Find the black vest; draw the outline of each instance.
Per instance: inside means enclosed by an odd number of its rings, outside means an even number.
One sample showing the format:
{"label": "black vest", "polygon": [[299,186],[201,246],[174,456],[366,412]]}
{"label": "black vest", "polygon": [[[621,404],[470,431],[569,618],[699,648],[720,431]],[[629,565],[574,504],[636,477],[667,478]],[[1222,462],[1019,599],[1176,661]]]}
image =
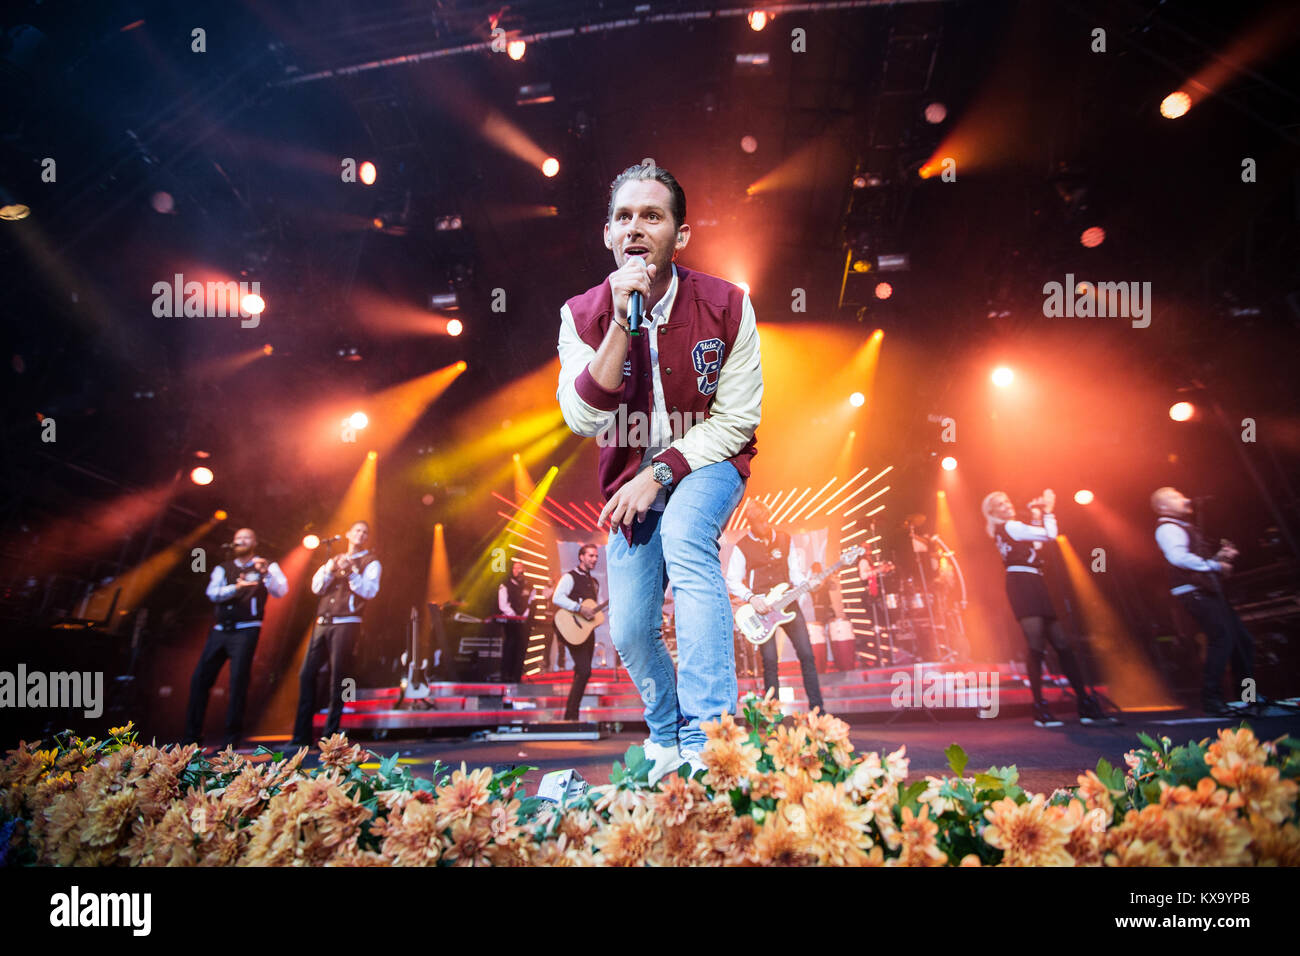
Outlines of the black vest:
{"label": "black vest", "polygon": [[[363,612],[367,601],[352,591],[347,577],[334,574],[328,581],[319,598],[317,616],[341,617],[360,616]],[[353,570],[361,574],[369,564],[378,558],[373,552],[368,552],[359,558],[353,560]]]}
{"label": "black vest", "polygon": [[[1214,593],[1218,591],[1218,580],[1212,573],[1188,570],[1166,562],[1171,590],[1190,584],[1201,590]],[[1184,529],[1188,536],[1188,550],[1194,554],[1209,560],[1217,550],[1209,545],[1199,528],[1192,524],[1173,517],[1163,516],[1157,520],[1157,527],[1164,524],[1174,524]]]}
{"label": "black vest", "polygon": [[575,567],[570,573],[573,583],[569,597],[579,603],[587,599],[590,599],[599,603],[599,583],[594,576]]}
{"label": "black vest", "polygon": [[525,615],[528,610],[532,591],[531,586],[525,578],[517,580],[509,576],[504,583],[507,593],[507,602],[516,615]]}
{"label": "black vest", "polygon": [[1041,572],[1046,562],[1041,550],[1037,548],[1034,541],[1018,541],[1005,532],[1005,524],[1000,524],[995,527],[994,538],[1005,567],[1017,566],[1038,568]]}
{"label": "black vest", "polygon": [[[238,592],[228,600],[216,605],[215,609],[217,624],[227,626],[250,621],[262,621],[268,596],[267,588],[259,575],[259,583],[257,587]],[[243,575],[257,576],[257,572],[249,565],[242,568],[236,565],[233,559],[220,564],[225,573],[227,586],[236,584]]]}
{"label": "black vest", "polygon": [[741,551],[746,561],[747,587],[758,594],[764,594],[777,585],[789,580],[789,558],[790,538],[787,533],[778,531],[769,545],[761,543],[750,533],[741,538],[736,545]]}

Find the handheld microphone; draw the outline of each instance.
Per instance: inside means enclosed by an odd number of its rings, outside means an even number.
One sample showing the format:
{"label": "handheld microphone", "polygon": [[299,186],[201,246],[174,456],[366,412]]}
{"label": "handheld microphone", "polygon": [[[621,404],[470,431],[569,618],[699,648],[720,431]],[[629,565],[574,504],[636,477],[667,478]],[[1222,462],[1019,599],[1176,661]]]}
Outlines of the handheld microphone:
{"label": "handheld microphone", "polygon": [[632,291],[630,294],[628,308],[628,330],[631,335],[640,335],[639,329],[643,307],[643,299],[642,294],[638,291]]}

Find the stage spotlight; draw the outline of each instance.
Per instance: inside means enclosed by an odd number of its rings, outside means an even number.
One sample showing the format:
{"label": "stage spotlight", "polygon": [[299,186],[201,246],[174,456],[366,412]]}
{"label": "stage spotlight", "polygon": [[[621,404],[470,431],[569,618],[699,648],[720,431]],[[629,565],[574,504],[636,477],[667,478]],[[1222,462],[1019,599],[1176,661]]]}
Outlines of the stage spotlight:
{"label": "stage spotlight", "polygon": [[463,229],[463,221],[461,216],[452,214],[438,217],[435,221],[435,231],[451,231]]}
{"label": "stage spotlight", "polygon": [[768,14],[762,10],[753,10],[748,14],[747,19],[750,27],[753,31],[758,32],[762,31],[765,27],[768,21]]}
{"label": "stage spotlight", "polygon": [[945,456],[941,462],[941,467],[946,471],[952,471],[956,469],[957,465],[957,460],[952,456]]}
{"label": "stage spotlight", "polygon": [[171,194],[165,191],[158,191],[153,194],[150,201],[152,208],[158,213],[163,215],[172,214],[175,210],[174,200]]}
{"label": "stage spotlight", "polygon": [[1083,231],[1080,237],[1080,241],[1083,246],[1087,248],[1094,248],[1100,246],[1105,240],[1106,234],[1103,228],[1094,226],[1088,228]]}
{"label": "stage spotlight", "polygon": [[526,42],[522,40],[510,40],[507,45],[507,51],[508,55],[512,60],[517,61],[522,60],[526,51]]}
{"label": "stage spotlight", "polygon": [[460,335],[463,330],[463,323],[458,319],[452,319],[448,321],[446,328],[447,334],[454,337]]}
{"label": "stage spotlight", "polygon": [[757,139],[751,135],[746,135],[742,137],[740,145],[743,151],[748,154],[752,154],[757,151],[758,146]]}
{"label": "stage spotlight", "polygon": [[1081,489],[1075,493],[1074,498],[1075,502],[1081,505],[1086,505],[1091,503],[1094,499],[1094,493],[1086,489]]}
{"label": "stage spotlight", "polygon": [[193,483],[201,486],[210,484],[214,478],[214,474],[212,470],[203,466],[198,466],[191,471],[190,476]]}
{"label": "stage spotlight", "polygon": [[1180,422],[1184,422],[1190,420],[1195,413],[1195,407],[1191,402],[1181,401],[1172,405],[1169,410],[1169,415],[1172,420]]}
{"label": "stage spotlight", "polygon": [[857,273],[867,273],[872,267],[870,261],[863,259],[857,259],[853,261],[852,266],[853,271]]}
{"label": "stage spotlight", "polygon": [[268,343],[263,346],[262,350],[265,355],[269,356],[273,354],[273,346]]}
{"label": "stage spotlight", "polygon": [[359,177],[362,183],[368,186],[375,183],[377,176],[377,169],[374,163],[370,161],[365,161],[360,166],[358,172]]}
{"label": "stage spotlight", "polygon": [[357,411],[350,416],[349,421],[350,426],[354,429],[359,430],[366,428],[369,422],[367,414],[362,411]]}
{"label": "stage spotlight", "polygon": [[1181,117],[1187,113],[1191,106],[1191,97],[1185,92],[1180,90],[1172,93],[1165,97],[1160,106],[1160,114],[1167,119],[1175,119]]}
{"label": "stage spotlight", "polygon": [[228,517],[228,512],[223,509],[217,509],[213,514],[213,518],[217,521],[225,521]]}
{"label": "stage spotlight", "polygon": [[994,385],[1001,387],[1006,387],[1010,385],[1014,379],[1014,372],[1009,368],[1004,366],[1000,366],[993,371],[991,378]]}
{"label": "stage spotlight", "polygon": [[925,107],[924,116],[927,122],[931,124],[938,124],[943,122],[946,118],[947,112],[944,104],[936,101],[929,104]]}
{"label": "stage spotlight", "polygon": [[875,295],[878,299],[883,300],[890,298],[893,292],[893,288],[891,284],[887,282],[879,282],[875,288]]}
{"label": "stage spotlight", "polygon": [[202,459],[207,459],[211,457],[210,453],[205,450],[196,450],[194,453],[195,457]]}
{"label": "stage spotlight", "polygon": [[378,452],[374,450],[370,450],[367,454],[367,459],[370,461],[375,461],[378,456]]}
{"label": "stage spotlight", "polygon": [[557,175],[559,170],[559,160],[553,157],[548,157],[542,164],[541,170],[546,177],[551,178]]}
{"label": "stage spotlight", "polygon": [[432,506],[435,500],[434,494],[427,493],[422,496],[421,501],[424,506]]}
{"label": "stage spotlight", "polygon": [[516,462],[520,461],[520,454],[516,452],[512,456],[512,461]]}
{"label": "stage spotlight", "polygon": [[747,295],[751,293],[751,289],[748,283],[741,281],[734,283],[744,291]]}
{"label": "stage spotlight", "polygon": [[1086,295],[1091,294],[1095,291],[1092,283],[1085,281],[1081,281],[1076,284],[1075,291],[1076,295]]}
{"label": "stage spotlight", "polygon": [[854,407],[861,407],[865,402],[865,395],[861,392],[854,392],[850,395],[849,402]]}
{"label": "stage spotlight", "polygon": [[302,546],[306,549],[310,551],[317,549],[321,543],[319,536],[315,534],[306,534],[302,540]]}
{"label": "stage spotlight", "polygon": [[265,310],[265,301],[261,296],[250,292],[241,299],[241,307],[242,311],[250,315],[259,315]]}
{"label": "stage spotlight", "polygon": [[456,367],[458,371],[465,371],[467,368],[467,364],[463,359],[457,363]]}
{"label": "stage spotlight", "polygon": [[372,225],[375,230],[380,231],[384,228],[384,220],[380,217],[377,216],[372,219]]}

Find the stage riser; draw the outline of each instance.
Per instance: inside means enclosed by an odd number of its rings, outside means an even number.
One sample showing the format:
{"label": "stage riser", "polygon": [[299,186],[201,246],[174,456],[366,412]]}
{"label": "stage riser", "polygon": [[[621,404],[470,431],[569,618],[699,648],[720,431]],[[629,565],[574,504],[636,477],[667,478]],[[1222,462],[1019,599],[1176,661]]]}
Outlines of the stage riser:
{"label": "stage riser", "polygon": [[[348,733],[383,730],[408,730],[450,728],[478,728],[560,722],[564,715],[564,700],[556,699],[553,706],[539,706],[531,709],[433,710],[390,710],[344,713],[341,728]],[[827,695],[826,702],[830,712],[841,717],[854,715],[899,713],[888,694],[881,694],[833,698]],[[581,707],[579,717],[581,721],[605,723],[640,723],[643,719],[643,709],[637,700],[627,706],[607,706],[605,700],[596,705]],[[1063,689],[1046,685],[1043,696],[1062,718],[1073,719],[1073,698]],[[1000,689],[998,705],[1001,713],[1013,708],[1028,708],[1033,699],[1028,688]],[[921,711],[970,715],[977,708],[973,707],[904,708],[903,719],[921,715]],[[785,704],[786,710],[805,710],[808,704],[801,688]],[[325,714],[316,714],[314,724],[323,729]]]}

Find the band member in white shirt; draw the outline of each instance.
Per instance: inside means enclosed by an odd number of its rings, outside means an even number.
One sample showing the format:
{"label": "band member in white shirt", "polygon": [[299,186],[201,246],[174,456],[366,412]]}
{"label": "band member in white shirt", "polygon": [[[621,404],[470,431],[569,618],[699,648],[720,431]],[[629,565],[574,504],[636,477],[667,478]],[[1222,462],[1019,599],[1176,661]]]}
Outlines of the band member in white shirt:
{"label": "band member in white shirt", "polygon": [[230,660],[229,684],[230,692],[223,746],[238,746],[252,664],[266,606],[269,596],[282,597],[288,592],[288,582],[278,564],[256,555],[257,539],[253,529],[241,528],[234,534],[231,558],[212,569],[206,595],[215,606],[216,619],[192,676],[184,741],[200,742],[209,693],[225,661]]}
{"label": "band member in white shirt", "polygon": [[332,557],[317,570],[312,580],[312,592],[320,596],[313,632],[307,653],[299,675],[299,699],[291,747],[311,746],[312,740],[312,721],[316,709],[315,696],[317,672],[328,659],[330,703],[323,738],[338,733],[343,709],[342,688],[346,668],[361,627],[362,616],[367,602],[374,599],[379,590],[382,569],[376,555],[366,547],[370,534],[369,522],[360,520],[353,523],[346,535],[349,546],[346,553]]}
{"label": "band member in white shirt", "polygon": [[1207,715],[1224,716],[1233,714],[1223,696],[1224,673],[1231,660],[1236,682],[1234,697],[1241,693],[1244,680],[1253,679],[1253,638],[1223,593],[1221,577],[1231,573],[1238,551],[1225,541],[1215,550],[1191,519],[1194,511],[1192,501],[1174,487],[1162,487],[1152,494],[1151,505],[1158,517],[1155,538],[1167,563],[1171,592],[1206,634],[1206,650],[1201,697],[1202,708]]}
{"label": "band member in white shirt", "polygon": [[[551,598],[552,604],[591,620],[595,613],[583,608],[582,602],[589,599],[599,603],[599,582],[591,573],[598,561],[598,547],[594,544],[586,544],[579,550],[578,567],[562,576]],[[553,638],[560,648],[567,646],[574,660],[574,673],[564,716],[564,720],[575,721],[579,718],[581,700],[590,677],[595,643],[594,630],[581,645],[567,645],[557,629],[553,628]]]}

